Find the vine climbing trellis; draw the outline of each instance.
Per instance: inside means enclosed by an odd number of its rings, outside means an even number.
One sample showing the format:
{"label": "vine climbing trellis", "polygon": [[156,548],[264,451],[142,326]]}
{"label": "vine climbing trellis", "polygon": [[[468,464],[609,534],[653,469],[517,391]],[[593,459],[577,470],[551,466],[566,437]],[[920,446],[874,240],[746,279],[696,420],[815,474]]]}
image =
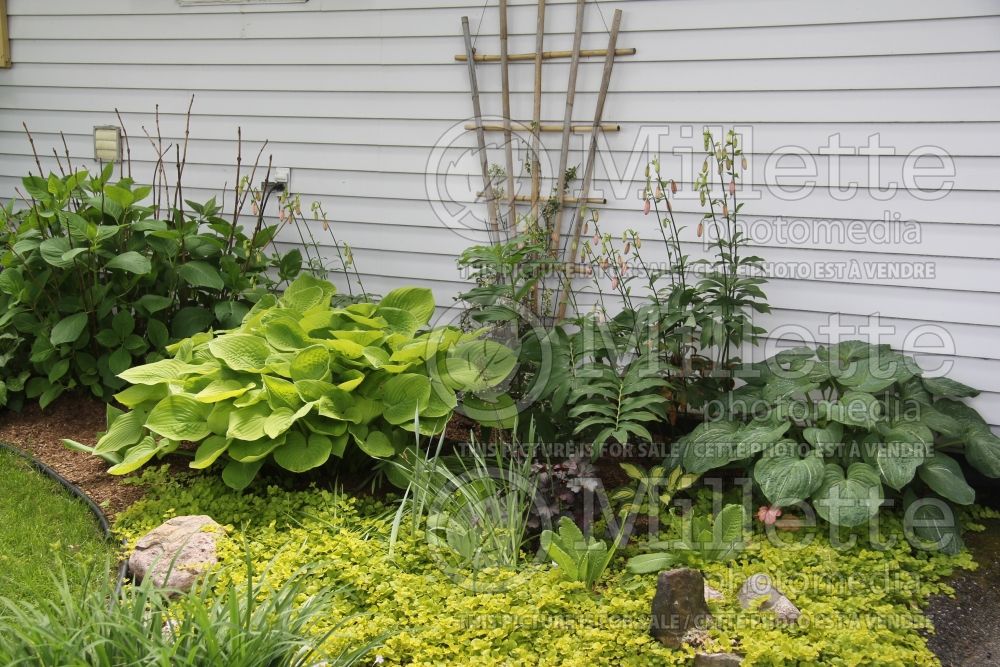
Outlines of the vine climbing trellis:
{"label": "vine climbing trellis", "polygon": [[[534,52],[510,54],[508,50],[509,33],[507,0],[499,0],[499,54],[483,54],[476,51],[468,17],[461,18],[465,52],[455,56],[455,60],[467,63],[473,111],[473,122],[466,125],[466,129],[475,131],[483,183],[482,196],[486,203],[488,230],[491,243],[500,243],[522,219],[539,225],[540,207],[543,177],[540,156],[543,149],[540,134],[544,132],[559,132],[561,136],[557,172],[551,177],[556,205],[546,230],[549,256],[562,267],[574,267],[587,207],[606,203],[604,199],[590,196],[600,133],[621,131],[619,124],[603,122],[604,108],[616,57],[635,55],[635,48],[618,48],[618,40],[622,18],[621,9],[614,10],[605,49],[582,49],[587,0],[577,0],[572,50],[544,51],[546,20],[546,1],[538,0]],[[569,59],[570,63],[562,122],[543,121],[541,117],[543,96],[543,64],[548,60]],[[604,57],[604,65],[592,121],[587,123],[574,123],[580,59]],[[511,119],[511,88],[509,63],[518,61],[534,61],[534,75],[532,117],[530,121]],[[484,123],[477,72],[478,64],[500,64],[502,122],[498,124]],[[530,132],[530,196],[517,195],[517,178],[514,169],[512,142],[514,130]],[[497,196],[488,158],[486,136],[488,132],[503,132],[505,175],[504,202]],[[567,179],[571,136],[574,132],[589,134],[580,187],[576,195],[569,191]],[[559,321],[566,316],[572,271],[563,271],[559,297],[551,314]],[[527,214],[519,217],[518,202],[528,203]],[[533,305],[538,315],[541,306],[536,294]],[[567,227],[565,223],[566,209],[573,210]]]}

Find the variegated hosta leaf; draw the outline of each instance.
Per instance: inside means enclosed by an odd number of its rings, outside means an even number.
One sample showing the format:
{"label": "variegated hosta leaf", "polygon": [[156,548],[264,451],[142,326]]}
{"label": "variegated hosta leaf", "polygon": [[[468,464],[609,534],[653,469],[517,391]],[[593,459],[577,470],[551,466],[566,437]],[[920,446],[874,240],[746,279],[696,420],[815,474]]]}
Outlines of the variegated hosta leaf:
{"label": "variegated hosta leaf", "polygon": [[938,451],[933,457],[922,464],[918,470],[919,477],[934,492],[950,501],[963,505],[969,505],[975,501],[975,491],[966,481],[960,465],[956,460]]}
{"label": "variegated hosta leaf", "polygon": [[753,477],[770,503],[779,507],[793,505],[808,499],[823,481],[824,465],[822,457],[811,453],[800,459],[797,451],[797,443],[790,441],[783,441],[776,444],[761,457],[754,466]]}
{"label": "variegated hosta leaf", "polygon": [[883,500],[881,483],[878,472],[868,464],[859,462],[851,464],[846,472],[839,465],[831,463],[826,464],[822,483],[813,495],[813,504],[818,514],[824,519],[835,525],[852,527],[864,524],[878,512]]}

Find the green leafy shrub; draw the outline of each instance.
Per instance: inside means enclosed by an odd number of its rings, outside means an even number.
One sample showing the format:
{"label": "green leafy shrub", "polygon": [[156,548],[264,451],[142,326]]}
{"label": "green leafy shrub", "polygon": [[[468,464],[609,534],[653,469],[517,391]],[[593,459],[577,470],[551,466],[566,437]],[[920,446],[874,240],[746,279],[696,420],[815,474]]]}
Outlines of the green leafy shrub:
{"label": "green leafy shrub", "polygon": [[45,407],[66,390],[82,387],[105,400],[125,385],[117,376],[138,362],[160,359],[167,344],[211,327],[236,327],[254,302],[282,281],[296,277],[302,262],[298,249],[281,256],[265,253],[277,231],[277,225],[266,226],[261,215],[254,229],[248,231],[224,218],[216,200],[161,212],[146,201],[151,191],[127,178],[112,183],[112,164],[98,175],[82,171],[65,176],[27,177],[22,180],[30,205],[15,212],[13,202],[0,210],[0,403],[20,404],[23,395]]}
{"label": "green leafy shrub", "polygon": [[[878,512],[888,492],[901,494],[906,505],[931,494],[951,503],[970,505],[976,497],[952,454],[963,454],[968,462],[989,477],[1000,477],[1000,442],[982,418],[960,399],[977,395],[978,391],[947,378],[924,378],[913,359],[883,346],[853,340],[826,347],[789,349],[751,367],[745,377],[747,384],[734,391],[727,400],[731,414],[753,416],[748,423],[736,418],[705,422],[679,441],[679,459],[685,470],[697,474],[732,464],[752,466],[754,480],[773,507],[791,506],[809,499],[822,519],[846,527],[862,525]],[[953,524],[939,521],[936,525],[917,528],[923,537],[939,539],[941,531],[956,532]],[[921,524],[934,524],[931,508],[921,509]],[[948,549],[961,548],[956,533]]]}
{"label": "green leafy shrub", "polygon": [[213,575],[190,591],[173,600],[148,582],[116,591],[116,580],[106,574],[111,566],[86,576],[87,586],[82,592],[76,590],[65,573],[53,574],[59,595],[56,600],[19,602],[0,598],[0,663],[36,667],[83,665],[90,667],[117,667],[121,665],[154,664],[197,667],[216,664],[237,667],[304,667],[320,663],[340,667],[357,664],[373,644],[327,656],[319,650],[326,637],[313,630],[320,622],[327,626],[327,634],[336,630],[337,624],[327,622],[336,591],[307,592],[307,577],[296,574],[271,587],[263,577],[257,577],[253,561],[245,561],[245,583],[217,596],[213,589],[218,579]]}
{"label": "green leafy shrub", "polygon": [[587,588],[592,588],[605,571],[613,558],[625,534],[624,530],[620,530],[610,550],[605,542],[592,537],[585,537],[573,520],[563,516],[558,523],[558,533],[547,529],[541,533],[541,547],[552,561],[557,564],[564,577],[569,580],[582,582]]}
{"label": "green leafy shrub", "polygon": [[628,463],[618,463],[620,467],[632,481],[628,484],[617,489],[609,496],[609,500],[627,514],[637,514],[658,515],[669,510],[671,502],[676,494],[689,488],[699,479],[697,475],[684,473],[680,466],[674,467],[668,475],[665,465],[654,466],[647,471],[640,466]]}
{"label": "green leafy shrub", "polygon": [[646,425],[666,420],[667,416],[665,406],[667,401],[659,392],[669,384],[657,375],[655,362],[647,358],[635,359],[620,375],[611,365],[593,364],[579,370],[577,376],[583,381],[571,390],[569,417],[579,420],[573,433],[593,432],[595,449],[593,457],[599,456],[602,448],[610,438],[624,445],[634,436],[648,442],[654,439]]}
{"label": "green leafy shrub", "polygon": [[168,347],[174,357],[127,370],[119,376],[134,385],[114,397],[132,411],[114,417],[92,453],[118,460],[109,472],[126,475],[155,457],[176,450],[181,441],[199,443],[190,467],[203,470],[224,456],[223,480],[234,489],[245,489],[268,459],[290,472],[300,473],[323,465],[331,457],[351,457],[354,448],[365,456],[386,459],[401,453],[413,440],[412,430],[431,435],[442,432],[457,405],[456,392],[487,390],[502,381],[514,367],[513,353],[502,345],[447,327],[419,333],[428,323],[436,307],[430,289],[400,288],[386,295],[379,303],[358,303],[335,309],[330,302],[336,291],[332,284],[303,274],[278,299],[272,295],[262,297],[237,328],[222,332],[199,333]]}
{"label": "green leafy shrub", "polygon": [[[677,415],[715,399],[733,387],[730,372],[741,364],[737,353],[743,344],[755,342],[764,331],[753,324],[753,314],[770,312],[763,291],[763,260],[749,253],[739,219],[744,203],[737,200],[746,165],[739,135],[730,130],[720,142],[707,130],[704,136],[706,158],[694,185],[705,211],[698,226],[698,236],[711,235],[711,258],[695,260],[686,255],[680,238],[684,230],[675,219],[672,201],[678,190],[676,182],[661,176],[657,159],[647,167],[644,212],[654,213],[663,246],[655,263],[642,258],[643,237],[631,228],[617,238],[602,230],[596,210],[576,233],[587,238],[567,243],[562,252],[568,261],[556,262],[557,249],[548,247],[553,230],[527,221],[525,234],[465,250],[458,264],[470,272],[477,285],[461,296],[473,321],[500,329],[519,343],[519,378],[510,388],[515,399],[508,411],[533,418],[543,439],[560,442],[577,437],[596,440],[595,456],[607,440],[653,441],[652,422],[676,421]],[[590,313],[578,303],[577,275],[591,276],[597,301]],[[638,356],[646,360],[648,385],[627,397],[618,393],[637,379],[631,365]],[[610,291],[623,306],[615,312],[604,296]],[[636,404],[647,400],[631,419],[623,403]],[[575,315],[563,322],[566,306],[572,305]],[[557,314],[554,323],[545,315]]]}
{"label": "green leafy shrub", "polygon": [[650,542],[647,546],[653,553],[638,555],[629,560],[628,569],[635,573],[651,573],[675,567],[680,563],[691,562],[698,564],[706,562],[723,562],[733,559],[745,545],[744,538],[744,528],[747,521],[746,512],[742,505],[730,504],[722,508],[714,519],[705,514],[695,513],[686,519],[680,539],[674,541]]}

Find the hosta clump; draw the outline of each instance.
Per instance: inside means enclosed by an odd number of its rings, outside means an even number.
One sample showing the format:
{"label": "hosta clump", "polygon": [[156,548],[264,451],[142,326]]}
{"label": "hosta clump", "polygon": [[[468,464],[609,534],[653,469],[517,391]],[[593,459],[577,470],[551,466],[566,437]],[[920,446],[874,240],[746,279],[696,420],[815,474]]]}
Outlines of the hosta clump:
{"label": "hosta clump", "polygon": [[913,510],[915,534],[955,551],[960,545],[946,502],[970,505],[975,496],[953,454],[963,454],[970,464],[989,477],[1000,477],[1000,442],[979,414],[960,400],[977,395],[978,391],[950,379],[924,377],[914,360],[889,348],[852,340],[827,347],[790,349],[748,368],[746,385],[729,394],[727,409],[732,418],[703,423],[679,442],[678,457],[685,470],[699,475],[715,468],[739,463],[752,469],[754,480],[773,507],[788,507],[810,499],[818,515],[834,525],[861,526],[877,513],[888,495],[896,493],[906,507],[923,498]]}
{"label": "hosta clump", "polygon": [[501,345],[449,327],[422,332],[435,310],[431,291],[421,288],[402,288],[389,293],[379,302],[332,308],[333,284],[303,275],[278,299],[269,295],[260,300],[236,329],[198,334],[169,347],[174,357],[128,370],[120,376],[134,385],[115,397],[132,411],[115,418],[92,452],[118,462],[109,470],[116,474],[130,473],[156,456],[175,450],[182,441],[199,443],[190,466],[201,470],[221,461],[225,483],[238,490],[247,486],[267,460],[297,474],[323,465],[331,457],[353,457],[359,452],[378,459],[393,457],[412,443],[417,427],[424,434],[441,433],[457,404],[456,392],[481,391],[495,386],[509,374],[515,362],[511,351]]}

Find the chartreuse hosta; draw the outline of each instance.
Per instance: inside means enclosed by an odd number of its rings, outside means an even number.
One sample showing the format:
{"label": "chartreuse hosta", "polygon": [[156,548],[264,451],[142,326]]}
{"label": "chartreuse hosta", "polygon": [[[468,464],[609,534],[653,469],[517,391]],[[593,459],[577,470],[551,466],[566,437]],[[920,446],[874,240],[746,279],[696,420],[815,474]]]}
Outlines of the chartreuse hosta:
{"label": "chartreuse hosta", "polygon": [[887,498],[908,508],[918,499],[926,500],[913,508],[915,534],[952,552],[961,546],[945,502],[968,506],[975,498],[954,455],[961,454],[974,467],[989,477],[1000,477],[1000,440],[977,412],[960,400],[977,395],[978,391],[950,379],[925,377],[914,360],[888,348],[854,340],[827,347],[790,349],[751,367],[747,383],[729,396],[733,419],[703,423],[679,442],[679,461],[687,472],[697,474],[739,462],[752,466],[754,480],[773,507],[789,507],[810,499],[818,515],[832,524],[851,527],[867,523],[879,510]]}
{"label": "chartreuse hosta", "polygon": [[457,393],[491,390],[511,372],[516,361],[509,348],[450,327],[425,330],[435,309],[431,292],[422,288],[402,288],[389,293],[379,302],[332,308],[333,284],[302,275],[280,297],[266,296],[251,310],[237,329],[197,334],[167,348],[174,357],[127,370],[120,376],[133,385],[115,396],[130,412],[110,411],[108,431],[90,451],[114,463],[109,472],[128,474],[156,457],[176,450],[181,442],[198,443],[190,466],[199,470],[220,462],[226,484],[238,490],[246,487],[268,459],[290,472],[303,472],[323,465],[331,457],[354,456],[354,448],[372,458],[393,458],[412,442],[416,428],[424,434],[441,433],[457,405]]}

